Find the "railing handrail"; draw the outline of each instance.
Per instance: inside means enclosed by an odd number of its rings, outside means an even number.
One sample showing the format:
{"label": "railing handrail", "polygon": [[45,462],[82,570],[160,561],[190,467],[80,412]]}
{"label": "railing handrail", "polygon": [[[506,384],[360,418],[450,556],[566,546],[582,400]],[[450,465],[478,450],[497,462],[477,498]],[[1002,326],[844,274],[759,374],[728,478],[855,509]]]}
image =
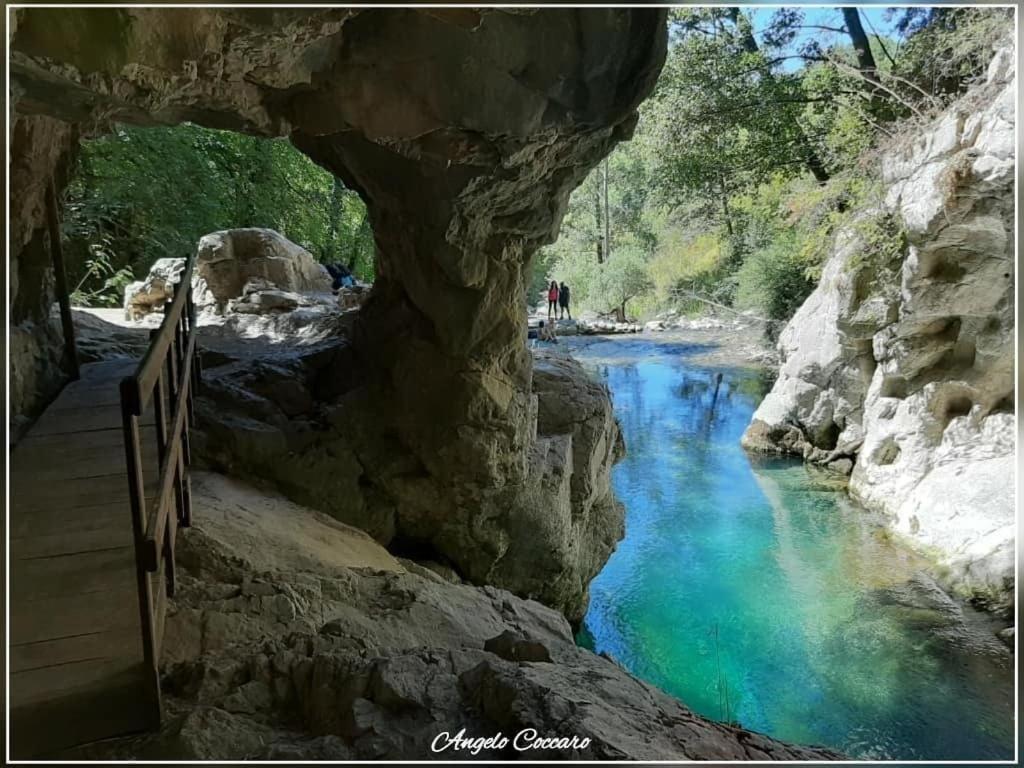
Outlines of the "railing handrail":
{"label": "railing handrail", "polygon": [[[133,374],[122,379],[120,388],[129,494],[135,546],[135,559],[145,667],[154,707],[154,723],[160,722],[159,662],[162,631],[168,597],[173,596],[176,581],[174,555],[177,527],[190,525],[192,512],[189,470],[191,459],[189,428],[194,418],[194,392],[199,380],[200,362],[196,357],[196,314],[191,282],[195,261],[195,254],[187,258],[159,328],[152,330],[150,345]],[[156,495],[151,504],[147,501],[142,445],[142,415],[152,403],[158,454]]]}
{"label": "railing handrail", "polygon": [[178,374],[182,383],[174,402],[171,417],[171,425],[167,433],[167,449],[160,463],[158,492],[155,498],[155,507],[149,516],[146,532],[146,559],[149,571],[157,571],[159,564],[159,558],[167,528],[168,518],[174,490],[175,468],[180,460],[182,434],[185,428],[188,398],[191,391],[191,379],[192,359],[195,347],[195,337],[193,333],[187,342],[182,369]]}
{"label": "railing handrail", "polygon": [[196,257],[194,253],[187,257],[175,289],[172,301],[165,307],[164,316],[156,336],[152,338],[149,346],[132,377],[136,383],[135,402],[128,404],[136,416],[141,415],[149,403],[174,336],[175,331],[185,307]]}

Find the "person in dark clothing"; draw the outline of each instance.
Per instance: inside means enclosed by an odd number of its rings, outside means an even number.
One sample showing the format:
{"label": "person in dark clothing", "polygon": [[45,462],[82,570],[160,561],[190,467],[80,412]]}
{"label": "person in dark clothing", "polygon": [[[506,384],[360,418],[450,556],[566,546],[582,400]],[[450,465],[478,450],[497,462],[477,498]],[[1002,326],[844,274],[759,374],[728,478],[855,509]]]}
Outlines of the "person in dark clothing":
{"label": "person in dark clothing", "polygon": [[560,309],[560,319],[561,319],[568,315],[568,319],[572,320],[570,306],[570,291],[569,287],[563,281],[559,288],[558,297],[558,301]]}
{"label": "person in dark clothing", "polygon": [[355,280],[350,270],[343,264],[330,264],[324,265],[332,278],[332,289],[335,293],[342,287],[350,287],[355,285]]}

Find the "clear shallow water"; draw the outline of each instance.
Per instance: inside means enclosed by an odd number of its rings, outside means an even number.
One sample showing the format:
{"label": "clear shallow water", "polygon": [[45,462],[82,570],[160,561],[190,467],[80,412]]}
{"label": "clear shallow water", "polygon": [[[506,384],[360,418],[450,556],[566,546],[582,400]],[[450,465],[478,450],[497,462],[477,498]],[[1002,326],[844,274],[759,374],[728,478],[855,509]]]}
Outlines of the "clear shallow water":
{"label": "clear shallow water", "polygon": [[[697,712],[798,743],[827,745],[859,759],[1010,759],[1013,752],[1013,664],[985,616],[935,596],[916,556],[893,544],[870,513],[853,505],[829,477],[809,470],[796,461],[751,459],[738,442],[763,392],[763,383],[749,371],[707,368],[687,362],[695,348],[619,339],[592,343],[571,342],[574,355],[609,383],[629,453],[612,475],[616,492],[626,507],[626,537],[592,585],[590,606],[578,642],[612,655],[630,671],[675,696]],[[715,374],[720,370],[724,378],[715,399]]]}

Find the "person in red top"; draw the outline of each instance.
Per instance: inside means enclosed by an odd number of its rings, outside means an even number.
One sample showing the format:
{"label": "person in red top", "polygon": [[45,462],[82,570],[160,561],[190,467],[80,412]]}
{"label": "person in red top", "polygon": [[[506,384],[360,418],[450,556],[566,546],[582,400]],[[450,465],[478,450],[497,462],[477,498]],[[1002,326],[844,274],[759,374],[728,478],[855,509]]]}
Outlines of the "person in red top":
{"label": "person in red top", "polygon": [[551,318],[557,313],[557,309],[559,294],[559,287],[557,281],[551,281],[548,291],[548,317]]}

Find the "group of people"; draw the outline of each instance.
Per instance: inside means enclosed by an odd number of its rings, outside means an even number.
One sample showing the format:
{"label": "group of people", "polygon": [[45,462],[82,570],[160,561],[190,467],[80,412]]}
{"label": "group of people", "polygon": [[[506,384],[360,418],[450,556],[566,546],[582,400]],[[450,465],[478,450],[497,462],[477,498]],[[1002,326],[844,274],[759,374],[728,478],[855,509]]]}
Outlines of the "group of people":
{"label": "group of people", "polygon": [[[570,298],[570,287],[563,282],[552,281],[547,289],[548,309],[548,320],[561,319],[568,317],[571,321]],[[540,320],[536,329],[529,329],[528,338],[533,340],[533,344],[539,342],[557,342],[554,324]]]}
{"label": "group of people", "polygon": [[557,281],[552,280],[548,289],[548,319],[555,318],[562,319],[567,316],[571,321],[570,300],[570,289],[565,282],[558,283]]}

